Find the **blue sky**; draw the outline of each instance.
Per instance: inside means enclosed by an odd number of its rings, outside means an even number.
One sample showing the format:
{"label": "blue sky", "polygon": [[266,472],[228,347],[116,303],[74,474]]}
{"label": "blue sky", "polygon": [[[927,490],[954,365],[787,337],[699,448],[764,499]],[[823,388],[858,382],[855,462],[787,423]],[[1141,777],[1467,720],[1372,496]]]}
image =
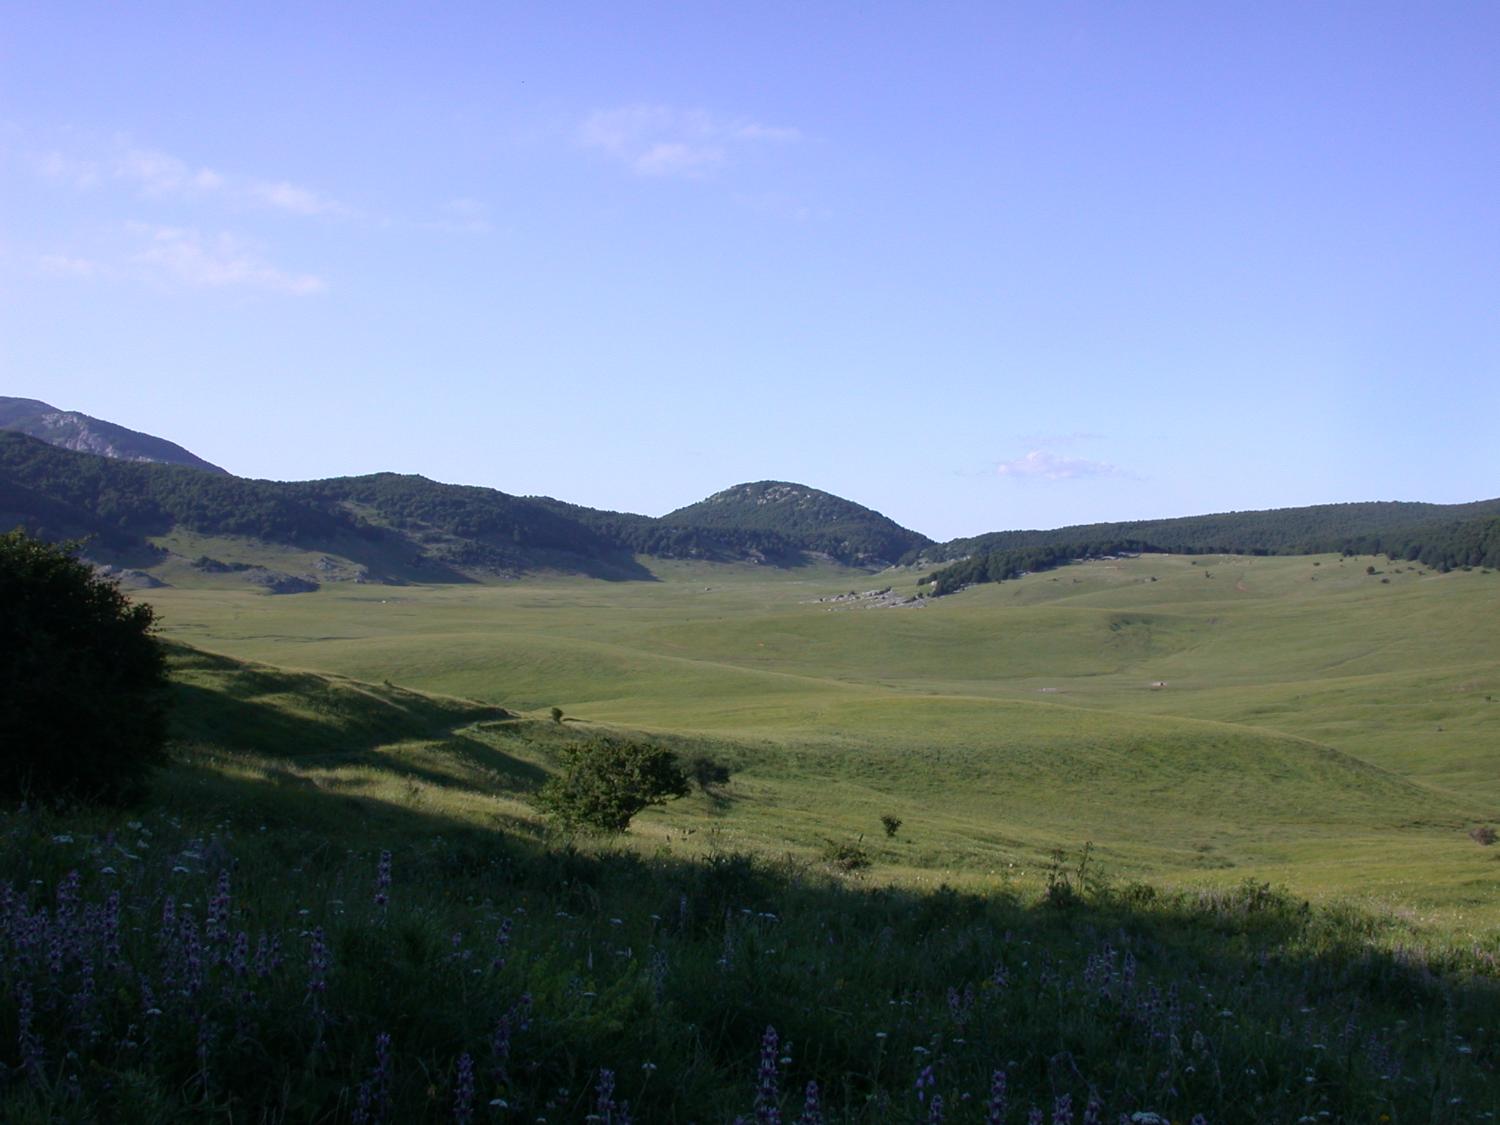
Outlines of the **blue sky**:
{"label": "blue sky", "polygon": [[741,480],[794,479],[852,498],[939,539],[998,529],[1363,499],[1470,500],[1500,493],[1500,82],[1493,61],[1500,11],[1494,4],[492,4],[106,5],[9,3],[0,22],[0,389],[161,434],[242,475],[295,479],[391,470],[657,515]]}

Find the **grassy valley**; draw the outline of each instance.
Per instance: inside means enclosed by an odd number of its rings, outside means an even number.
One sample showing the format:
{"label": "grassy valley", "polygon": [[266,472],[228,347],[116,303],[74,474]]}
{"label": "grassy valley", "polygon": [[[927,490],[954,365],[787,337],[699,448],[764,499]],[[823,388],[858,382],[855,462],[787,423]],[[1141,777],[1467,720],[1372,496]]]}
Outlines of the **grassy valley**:
{"label": "grassy valley", "polygon": [[[927,541],[826,493],[770,482],[733,489],[660,520],[389,475],[281,486],[170,466],[115,464],[0,434],[3,500],[36,525],[93,534],[159,614],[175,692],[171,759],[140,810],[9,810],[0,887],[0,962],[13,1002],[0,1010],[0,1109],[8,1121],[971,1121],[1475,1121],[1492,1119],[1500,1054],[1500,866],[1483,830],[1500,823],[1500,656],[1487,625],[1500,611],[1500,573],[1452,553],[1486,545],[1489,531],[1450,523],[1387,555],[1142,553],[1063,550],[1046,569],[932,591],[933,564],[872,568]],[[534,797],[572,751],[602,738],[642,739],[673,749],[696,781],[687,797],[640,813],[622,837],[570,836],[541,814]]]}
{"label": "grassy valley", "polygon": [[[350,584],[282,598],[200,579],[152,593],[173,643],[175,758],[139,812],[7,812],[1,942],[13,987],[6,1120],[925,1121],[1114,1120],[1479,1121],[1497,1113],[1496,860],[1465,831],[1498,811],[1492,780],[1500,669],[1468,624],[1500,601],[1500,576],[1482,573],[1366,575],[1360,563],[1318,559],[1148,558],[1089,563],[902,608],[847,597],[851,571],[658,563],[654,583],[543,582],[388,588]],[[641,732],[731,774],[638,819],[619,840],[556,837],[529,801],[566,746],[607,733]]]}

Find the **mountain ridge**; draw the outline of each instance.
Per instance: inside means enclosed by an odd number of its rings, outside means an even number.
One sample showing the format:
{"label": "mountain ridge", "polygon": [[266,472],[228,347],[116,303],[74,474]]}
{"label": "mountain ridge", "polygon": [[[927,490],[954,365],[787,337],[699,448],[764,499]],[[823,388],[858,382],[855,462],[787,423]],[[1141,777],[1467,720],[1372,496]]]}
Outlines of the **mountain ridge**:
{"label": "mountain ridge", "polygon": [[[371,581],[466,581],[549,570],[615,580],[652,578],[638,556],[795,567],[822,558],[869,571],[893,565],[972,565],[947,576],[943,589],[1029,565],[1033,551],[1058,548],[1058,557],[1082,557],[1099,544],[1132,543],[1159,550],[1259,554],[1397,550],[1411,557],[1467,558],[1476,544],[1487,559],[1488,530],[1453,528],[1462,521],[1500,515],[1500,498],[1455,505],[1392,501],[1319,505],[990,533],[938,543],[863,505],[801,483],[773,479],[740,483],[658,517],[590,508],[545,496],[516,496],[482,486],[444,484],[415,474],[382,473],[297,482],[236,477],[167,441],[30,399],[0,397],[0,522],[55,539],[89,538],[91,550],[116,563],[152,566],[163,557],[156,540],[175,533],[239,537],[348,559],[350,573]],[[104,442],[104,449],[74,449],[55,439],[66,427],[39,438],[21,427],[52,416],[83,419],[102,433],[126,434],[135,445]],[[176,462],[143,455],[163,449],[183,455]]]}
{"label": "mountain ridge", "polygon": [[53,445],[76,452],[87,452],[122,460],[181,465],[227,475],[227,471],[171,441],[75,411],[62,410],[40,400],[0,396],[0,429],[26,434]]}

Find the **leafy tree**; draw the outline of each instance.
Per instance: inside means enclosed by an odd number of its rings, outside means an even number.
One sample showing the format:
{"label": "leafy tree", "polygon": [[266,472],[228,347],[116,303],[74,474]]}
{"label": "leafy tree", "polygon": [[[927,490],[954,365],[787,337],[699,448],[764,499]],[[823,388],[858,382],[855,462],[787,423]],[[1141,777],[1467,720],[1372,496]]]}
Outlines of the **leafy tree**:
{"label": "leafy tree", "polygon": [[689,794],[688,779],[673,751],[646,742],[597,739],[564,748],[562,770],[544,785],[536,797],[537,806],[567,828],[616,834],[625,831],[634,815],[647,807]]}
{"label": "leafy tree", "polygon": [[166,735],[167,675],[163,649],[153,634],[155,615],[150,606],[130,603],[117,587],[75,556],[76,547],[47,545],[17,530],[0,536],[0,793],[11,798],[74,798],[120,802],[138,797],[149,769],[162,759]]}

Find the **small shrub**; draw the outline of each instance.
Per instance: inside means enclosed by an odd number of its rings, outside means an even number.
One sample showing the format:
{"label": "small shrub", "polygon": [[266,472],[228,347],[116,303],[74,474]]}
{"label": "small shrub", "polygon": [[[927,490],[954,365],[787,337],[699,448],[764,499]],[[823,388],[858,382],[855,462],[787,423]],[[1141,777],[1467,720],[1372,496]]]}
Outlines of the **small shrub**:
{"label": "small shrub", "polygon": [[887,838],[894,838],[896,834],[903,822],[900,818],[890,814],[885,814],[879,817]]}
{"label": "small shrub", "polygon": [[706,755],[698,754],[689,759],[687,766],[687,772],[702,792],[713,795],[717,787],[729,783],[731,772],[729,767]]}
{"label": "small shrub", "polygon": [[1469,837],[1482,846],[1492,846],[1499,837],[1495,828],[1487,825],[1479,825],[1469,831]]}
{"label": "small shrub", "polygon": [[624,832],[635,814],[650,806],[688,795],[689,784],[675,754],[667,748],[644,742],[598,739],[564,748],[562,771],[544,785],[535,798],[536,805],[561,825],[570,829],[610,833]]}
{"label": "small shrub", "polygon": [[872,864],[872,859],[863,845],[863,835],[855,842],[829,840],[823,850],[822,857],[825,863],[837,870],[846,873],[853,873],[869,868]]}
{"label": "small shrub", "polygon": [[550,711],[551,720],[555,723],[561,723],[564,718],[564,711],[559,707],[553,706]]}

